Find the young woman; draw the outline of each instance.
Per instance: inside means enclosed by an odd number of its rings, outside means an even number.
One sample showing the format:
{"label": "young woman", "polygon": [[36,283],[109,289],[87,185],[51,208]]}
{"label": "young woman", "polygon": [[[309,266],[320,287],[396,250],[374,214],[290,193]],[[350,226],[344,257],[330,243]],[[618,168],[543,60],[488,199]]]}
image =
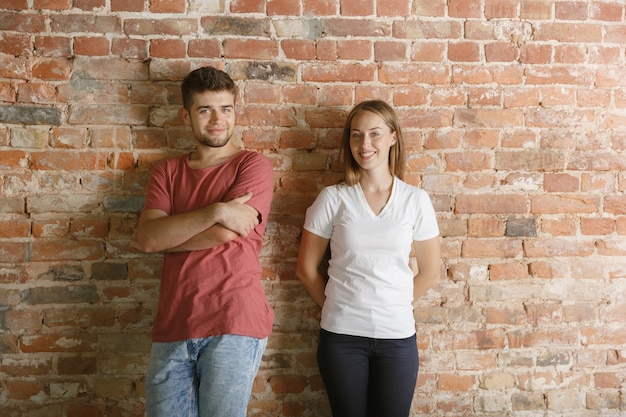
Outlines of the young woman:
{"label": "young woman", "polygon": [[[314,301],[322,307],[321,329],[318,351],[318,363],[334,417],[405,417],[409,415],[418,372],[418,356],[412,303],[434,285],[440,274],[440,254],[439,231],[433,207],[426,192],[403,181],[405,154],[403,139],[397,116],[389,105],[381,101],[365,101],[353,108],[346,121],[342,142],[342,152],[345,164],[345,177],[342,183],[325,188],[307,210],[296,268],[297,275]],[[330,243],[331,254],[327,279],[317,270]],[[418,271],[416,275],[410,267],[409,259],[412,249],[415,255]]]}

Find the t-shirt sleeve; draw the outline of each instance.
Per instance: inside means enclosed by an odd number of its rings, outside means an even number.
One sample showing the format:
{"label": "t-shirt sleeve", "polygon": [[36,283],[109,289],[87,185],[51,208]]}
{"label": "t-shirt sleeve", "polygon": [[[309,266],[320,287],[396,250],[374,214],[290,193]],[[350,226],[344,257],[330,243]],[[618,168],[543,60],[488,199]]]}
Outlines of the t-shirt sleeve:
{"label": "t-shirt sleeve", "polygon": [[333,201],[331,197],[334,187],[327,187],[321,191],[310,207],[306,210],[305,221],[303,227],[306,230],[325,239],[330,239],[333,231],[335,212],[337,202]]}
{"label": "t-shirt sleeve", "polygon": [[239,166],[235,183],[229,191],[224,201],[228,201],[234,198],[240,197],[248,192],[252,192],[252,197],[245,203],[255,208],[258,212],[260,217],[260,223],[266,223],[270,211],[274,187],[274,178],[273,167],[270,160],[265,156],[256,152],[249,152]]}
{"label": "t-shirt sleeve", "polygon": [[438,236],[440,232],[438,227],[438,223],[433,205],[429,196],[425,191],[420,189],[418,196],[418,207],[416,219],[414,226],[413,236],[413,240],[418,241],[427,240]]}
{"label": "t-shirt sleeve", "polygon": [[154,209],[162,210],[169,215],[172,211],[171,198],[171,194],[168,185],[166,170],[166,163],[164,162],[158,164],[153,168],[147,184],[146,197],[143,210]]}

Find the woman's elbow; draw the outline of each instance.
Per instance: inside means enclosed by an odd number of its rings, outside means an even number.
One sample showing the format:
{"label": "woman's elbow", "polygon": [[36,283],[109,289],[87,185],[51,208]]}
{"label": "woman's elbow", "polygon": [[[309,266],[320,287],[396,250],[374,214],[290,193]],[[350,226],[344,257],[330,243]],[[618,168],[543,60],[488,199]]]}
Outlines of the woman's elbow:
{"label": "woman's elbow", "polygon": [[299,260],[298,260],[296,264],[295,273],[296,277],[303,283],[305,284],[314,280],[316,274],[312,273],[310,267],[309,267]]}

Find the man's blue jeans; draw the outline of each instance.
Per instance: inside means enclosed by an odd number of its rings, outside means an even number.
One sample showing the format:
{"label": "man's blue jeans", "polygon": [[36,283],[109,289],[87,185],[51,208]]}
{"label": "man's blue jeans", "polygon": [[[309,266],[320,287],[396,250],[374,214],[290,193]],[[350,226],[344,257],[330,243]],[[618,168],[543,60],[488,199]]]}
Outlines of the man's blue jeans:
{"label": "man's blue jeans", "polygon": [[268,340],[236,335],[224,335],[169,343],[153,343],[146,381],[146,405],[148,417],[245,417],[254,379],[258,369]]}

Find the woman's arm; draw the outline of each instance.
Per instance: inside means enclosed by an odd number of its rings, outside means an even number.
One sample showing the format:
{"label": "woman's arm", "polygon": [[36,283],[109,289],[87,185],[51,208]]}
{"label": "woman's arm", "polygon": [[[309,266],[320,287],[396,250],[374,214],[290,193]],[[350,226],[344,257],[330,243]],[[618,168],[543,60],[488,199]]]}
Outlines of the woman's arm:
{"label": "woman's arm", "polygon": [[429,289],[433,287],[440,278],[440,238],[438,236],[434,238],[422,241],[413,241],[413,248],[417,262],[418,272],[414,278],[414,302],[425,294]]}
{"label": "woman's arm", "polygon": [[328,248],[329,240],[316,235],[305,230],[302,230],[302,237],[299,248],[296,266],[296,275],[303,284],[311,297],[320,307],[324,305],[325,298],[324,290],[325,292],[326,281],[323,276],[319,273],[319,266]]}

